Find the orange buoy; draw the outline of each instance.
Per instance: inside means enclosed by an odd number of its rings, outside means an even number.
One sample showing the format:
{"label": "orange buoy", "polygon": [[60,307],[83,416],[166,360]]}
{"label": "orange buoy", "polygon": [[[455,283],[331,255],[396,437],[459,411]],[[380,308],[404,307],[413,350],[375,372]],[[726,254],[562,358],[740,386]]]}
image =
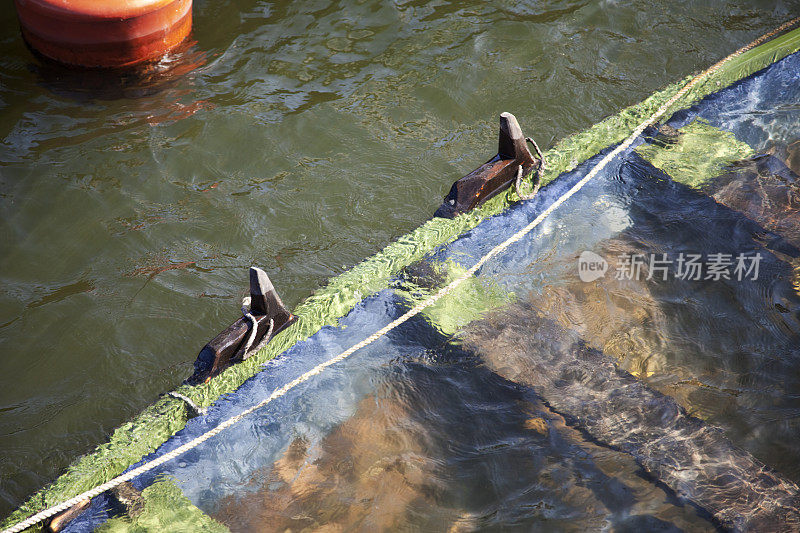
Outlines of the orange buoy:
{"label": "orange buoy", "polygon": [[191,14],[192,0],[14,0],[24,37],[30,46],[45,56],[63,63],[88,67],[123,67],[158,59],[185,39],[191,28]]}

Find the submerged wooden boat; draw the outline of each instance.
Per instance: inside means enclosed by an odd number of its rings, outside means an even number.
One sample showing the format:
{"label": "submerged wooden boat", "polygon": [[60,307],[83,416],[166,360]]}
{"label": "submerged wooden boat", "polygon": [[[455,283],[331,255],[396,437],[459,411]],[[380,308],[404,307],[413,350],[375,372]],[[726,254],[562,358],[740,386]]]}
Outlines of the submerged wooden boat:
{"label": "submerged wooden boat", "polygon": [[[147,460],[162,457],[253,403],[253,399],[285,386],[284,366],[298,371],[329,358],[393,320],[472,265],[502,235],[534,220],[582,177],[588,168],[679,89],[674,85],[582,134],[566,139],[544,154],[549,167],[540,180],[547,185],[533,202],[519,203],[510,188],[521,166],[525,174],[538,167],[518,128],[504,115],[509,148],[502,134],[498,155],[472,173],[446,197],[441,214],[418,229],[336,279],[289,314],[256,271],[251,318],[243,318],[203,351],[195,377],[170,396],[165,396],[94,452],[80,459],[60,479],[34,497],[5,522],[8,527],[33,512],[71,497]],[[561,431],[553,421],[558,419],[631,459],[675,495],[706,511],[712,521],[734,529],[792,529],[800,527],[797,486],[703,421],[686,413],[681,395],[673,398],[634,378],[635,364],[626,369],[608,341],[627,327],[624,320],[609,331],[599,308],[584,301],[574,305],[588,317],[581,330],[541,317],[537,309],[547,301],[546,295],[527,303],[538,282],[512,268],[539,258],[549,234],[543,230],[532,233],[509,252],[509,264],[491,264],[449,298],[451,307],[426,309],[416,331],[401,332],[403,339],[390,339],[364,357],[399,357],[405,351],[427,351],[450,341],[456,331],[467,331],[468,343],[461,348],[483,359],[494,374],[529,388],[548,406],[530,429],[546,435]],[[800,252],[795,242],[793,156],[761,155],[739,119],[752,110],[738,106],[737,113],[719,113],[764,83],[796,87],[800,80],[800,30],[791,31],[734,59],[694,90],[666,123],[678,133],[668,140],[654,130],[648,131],[606,171],[606,188],[631,184],[624,194],[646,196],[653,206],[666,197],[691,203],[733,228],[725,239],[768,257],[770,286],[779,286],[791,313],[800,309],[800,298],[784,280]],[[308,454],[302,437],[292,436],[296,423],[273,418],[247,421],[247,428],[228,436],[223,447],[199,447],[177,467],[170,463],[130,481],[138,499],[107,492],[57,520],[57,529],[81,531],[112,524],[116,528],[136,528],[138,522],[169,515],[161,527],[224,530],[225,526],[208,515],[221,498],[203,499],[198,483],[208,465],[235,462],[249,431],[270,442],[254,461],[276,473],[281,489],[266,489],[260,497],[278,497],[299,485],[310,500],[325,500],[338,492],[318,479],[298,480],[296,473]],[[426,486],[423,479],[429,463],[403,455],[425,449],[411,438],[407,447],[392,451],[397,461],[374,469],[353,467],[359,481],[343,481],[338,494],[364,494],[372,486],[369,475],[404,488],[398,515],[413,501],[433,505],[441,488]],[[634,201],[612,211],[591,195],[609,192],[601,188],[585,192],[584,215],[598,225],[596,249],[635,248],[636,243],[613,241],[628,228],[651,220],[650,212],[640,213]],[[316,471],[331,472],[342,457],[330,446],[352,427],[364,432],[359,418],[370,417],[369,402],[323,428]],[[316,516],[308,525],[351,526],[370,514],[347,517]],[[758,104],[765,108],[798,99],[796,91],[773,91]],[[308,403],[332,393],[321,383],[310,389]],[[697,237],[704,229],[696,219],[681,230]],[[270,342],[248,358],[248,348],[259,343],[259,334]],[[664,246],[674,246],[669,227],[659,234]],[[639,377],[662,370],[666,362],[644,368]],[[777,195],[774,183],[784,184],[793,194]],[[638,292],[655,301],[653,284]],[[353,442],[370,443],[370,434],[358,433]],[[654,305],[647,307],[652,316],[669,317]],[[358,377],[342,371],[347,388]],[[398,408],[394,416],[409,417],[410,411]],[[452,509],[452,524],[465,518]],[[766,189],[751,186],[756,175]],[[237,504],[226,501],[228,515]],[[230,482],[214,478],[214,487]]]}

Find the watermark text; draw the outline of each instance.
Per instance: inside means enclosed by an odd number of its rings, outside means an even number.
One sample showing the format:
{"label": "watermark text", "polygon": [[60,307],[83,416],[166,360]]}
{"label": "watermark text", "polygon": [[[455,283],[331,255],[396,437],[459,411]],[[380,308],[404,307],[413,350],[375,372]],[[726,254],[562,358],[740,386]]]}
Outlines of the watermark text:
{"label": "watermark text", "polygon": [[[641,253],[621,254],[616,257],[616,266],[613,270],[615,280],[659,280],[664,281],[671,279],[690,281],[757,280],[762,257],[761,252],[736,254],[724,253],[695,254],[682,252],[673,254],[663,253],[655,253],[647,254]],[[609,269],[609,263],[605,258],[591,251],[585,251],[580,254],[578,261],[578,275],[583,282],[590,282],[605,276]]]}

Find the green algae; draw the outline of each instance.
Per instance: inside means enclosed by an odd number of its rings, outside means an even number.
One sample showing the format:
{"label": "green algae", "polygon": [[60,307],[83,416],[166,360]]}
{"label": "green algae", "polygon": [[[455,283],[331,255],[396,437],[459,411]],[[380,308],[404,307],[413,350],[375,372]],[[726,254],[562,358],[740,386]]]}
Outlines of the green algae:
{"label": "green algae", "polygon": [[97,529],[98,533],[143,533],[160,531],[183,532],[229,533],[228,528],[213,519],[192,504],[171,478],[163,478],[142,490],[143,504],[142,511],[135,516],[122,516],[109,520]]}
{"label": "green algae", "polygon": [[680,129],[680,134],[676,142],[661,145],[656,143],[644,144],[634,150],[654,166],[666,172],[673,180],[695,188],[699,188],[721,174],[728,166],[737,161],[753,156],[754,152],[750,146],[736,139],[733,134],[714,127],[702,120],[698,119]]}
{"label": "green algae", "polygon": [[[471,322],[480,318],[487,312],[508,303],[514,298],[514,294],[507,291],[494,282],[475,277],[471,277],[421,313],[430,324],[444,335],[451,336]],[[434,287],[424,287],[412,282],[404,281],[396,286],[395,292],[409,301],[410,306],[417,305],[436,293],[443,286],[447,285],[466,272],[468,269],[451,261],[431,265],[442,285]]]}

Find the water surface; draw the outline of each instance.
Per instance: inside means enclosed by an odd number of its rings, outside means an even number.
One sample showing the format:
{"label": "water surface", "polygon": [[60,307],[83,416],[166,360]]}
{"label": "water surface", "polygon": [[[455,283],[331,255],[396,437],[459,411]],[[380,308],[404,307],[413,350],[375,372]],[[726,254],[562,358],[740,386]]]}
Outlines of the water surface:
{"label": "water surface", "polygon": [[798,12],[798,2],[779,2],[766,8],[761,1],[649,2],[289,2],[196,0],[194,8],[194,46],[184,61],[203,65],[157,86],[135,83],[98,88],[94,82],[47,68],[24,47],[11,6],[0,13],[0,298],[0,515],[6,514],[78,456],[104,441],[111,430],[188,376],[195,353],[215,332],[236,318],[249,264],[266,267],[290,307],[334,276],[428,219],[453,181],[492,155],[499,112],[514,111],[526,131],[546,147],[649,95],[655,89],[702,68]]}

